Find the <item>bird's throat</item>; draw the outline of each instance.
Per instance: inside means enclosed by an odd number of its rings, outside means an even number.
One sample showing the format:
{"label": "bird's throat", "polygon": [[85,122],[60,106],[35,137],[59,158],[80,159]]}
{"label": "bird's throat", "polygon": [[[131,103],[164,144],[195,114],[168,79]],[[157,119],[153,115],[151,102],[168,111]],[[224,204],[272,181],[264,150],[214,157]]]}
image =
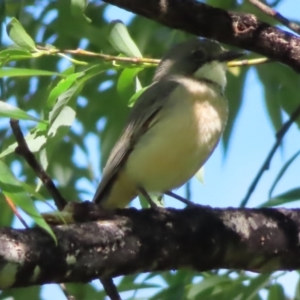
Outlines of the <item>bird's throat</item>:
{"label": "bird's throat", "polygon": [[199,80],[204,79],[217,85],[221,88],[222,92],[225,89],[227,81],[226,78],[226,65],[217,61],[213,61],[211,62],[206,64],[202,66],[194,73],[194,77]]}

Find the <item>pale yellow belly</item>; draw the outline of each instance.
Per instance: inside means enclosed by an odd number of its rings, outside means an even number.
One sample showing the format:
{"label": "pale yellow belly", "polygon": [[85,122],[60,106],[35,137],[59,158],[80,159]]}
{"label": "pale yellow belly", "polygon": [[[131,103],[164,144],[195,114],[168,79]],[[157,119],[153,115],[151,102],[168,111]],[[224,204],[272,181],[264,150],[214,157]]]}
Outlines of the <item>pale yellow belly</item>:
{"label": "pale yellow belly", "polygon": [[216,146],[219,140],[225,125],[227,117],[227,105],[224,98],[220,96],[216,96],[210,101],[180,101],[163,109],[158,117],[158,121],[140,138],[136,146],[129,156],[125,166],[124,172],[129,177],[131,181],[144,188],[149,192],[164,192],[179,187],[192,177],[206,161]]}

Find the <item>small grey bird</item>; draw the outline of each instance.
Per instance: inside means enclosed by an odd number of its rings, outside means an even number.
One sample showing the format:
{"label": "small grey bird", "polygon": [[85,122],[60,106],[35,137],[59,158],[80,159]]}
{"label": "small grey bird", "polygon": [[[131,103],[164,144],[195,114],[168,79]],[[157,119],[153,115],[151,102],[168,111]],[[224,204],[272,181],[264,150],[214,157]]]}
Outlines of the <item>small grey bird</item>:
{"label": "small grey bird", "polygon": [[217,42],[205,39],[193,39],[174,47],[164,56],[156,70],[152,83],[140,96],[131,111],[123,132],[112,150],[103,172],[103,177],[96,192],[93,200],[102,207],[109,209],[124,207],[142,191],[149,193],[155,192],[164,193],[181,186],[199,170],[211,155],[218,143],[227,121],[228,111],[227,101],[223,93],[226,85],[226,62],[240,57],[244,53],[224,50]]}

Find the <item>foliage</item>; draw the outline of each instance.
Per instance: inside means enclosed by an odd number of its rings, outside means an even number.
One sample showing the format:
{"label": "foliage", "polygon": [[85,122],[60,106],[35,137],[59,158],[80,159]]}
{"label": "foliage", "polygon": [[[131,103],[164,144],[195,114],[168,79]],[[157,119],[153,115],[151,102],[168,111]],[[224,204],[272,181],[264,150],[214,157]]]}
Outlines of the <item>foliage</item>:
{"label": "foliage", "polygon": [[[8,197],[16,206],[29,214],[36,223],[51,232],[30,201],[50,199],[48,193],[21,158],[14,154],[15,140],[9,128],[8,117],[21,120],[21,127],[27,131],[26,142],[39,159],[42,165],[56,182],[61,192],[69,201],[90,199],[100,178],[99,174],[118,135],[129,111],[140,92],[150,83],[156,62],[146,58],[159,58],[172,44],[189,38],[187,34],[169,29],[151,21],[133,16],[127,28],[119,21],[109,23],[106,17],[108,6],[96,1],[87,4],[82,0],[44,2],[37,7],[33,0],[28,0],[23,8],[18,2],[7,1],[2,11],[2,24],[6,26],[9,39],[2,37],[2,48],[0,54],[1,101],[0,106],[1,126],[0,171],[0,225],[9,227],[13,221],[13,215],[5,201]],[[119,279],[118,288],[129,299],[136,299],[136,295],[147,295],[147,299],[264,299],[259,292],[264,289],[270,299],[285,299],[283,287],[275,280],[283,274],[253,276],[236,272],[208,272],[200,274],[185,270],[173,272],[130,276]],[[299,78],[288,68],[279,64],[254,66],[265,92],[266,117],[270,119],[276,132],[283,124],[283,111],[289,116],[298,104],[298,96],[300,91]],[[242,104],[244,85],[249,68],[239,68],[229,73],[226,95],[231,100],[229,121],[223,140],[224,152],[229,151],[230,139]],[[299,155],[298,151],[283,165],[270,189],[269,199],[262,205],[269,206],[283,204],[300,199],[299,186],[274,197],[273,192],[276,185],[284,176]],[[95,289],[95,285],[76,285],[68,284],[66,289],[78,299],[91,299],[104,297],[104,291]],[[246,2],[238,6],[235,1],[209,0],[209,4],[228,9],[244,10],[248,7]],[[10,296],[21,300],[23,296],[21,289],[0,293],[0,300]],[[40,288],[26,289],[26,294],[30,293],[32,299],[40,299]],[[140,58],[140,61],[126,60],[125,57]],[[87,50],[78,51],[79,47]],[[15,178],[9,168],[15,173]]]}

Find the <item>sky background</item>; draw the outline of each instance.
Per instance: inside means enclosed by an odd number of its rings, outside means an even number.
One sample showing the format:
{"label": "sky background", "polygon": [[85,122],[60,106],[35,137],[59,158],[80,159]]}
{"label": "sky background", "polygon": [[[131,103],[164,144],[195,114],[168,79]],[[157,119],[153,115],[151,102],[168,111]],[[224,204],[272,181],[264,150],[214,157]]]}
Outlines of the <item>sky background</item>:
{"label": "sky background", "polygon": [[[201,184],[197,179],[192,179],[191,183],[192,201],[215,207],[239,206],[253,180],[275,141],[274,131],[266,113],[263,90],[255,71],[252,67],[248,73],[246,80],[242,107],[235,123],[227,155],[224,156],[221,143],[217,148],[205,166],[204,176],[205,184]],[[300,149],[299,131],[294,124],[284,139],[284,146],[274,155],[269,172],[265,172],[249,202],[247,207],[255,207],[268,199],[268,191],[280,169],[289,158]],[[274,191],[275,195],[299,186],[299,179],[300,159],[298,159],[279,183]],[[299,20],[300,0],[284,0],[277,10],[286,17],[293,20]],[[128,24],[134,15],[111,5],[106,7],[105,16],[108,21],[119,19]],[[283,284],[288,297],[294,295],[295,287],[298,280],[298,272],[288,272],[277,280]],[[66,299],[57,285],[45,285],[41,296],[46,300],[58,299]],[[91,151],[92,160],[98,160],[98,148],[92,135],[86,141]],[[78,184],[82,187],[88,188],[92,193],[84,198],[91,199],[95,188],[83,180]],[[166,198],[166,206],[183,207],[178,201]],[[81,161],[82,155],[78,149],[74,155],[74,160]],[[284,206],[289,207],[299,207],[299,201]],[[39,205],[39,209],[48,212],[49,208],[43,205]],[[185,196],[185,187],[178,190],[181,195]],[[22,227],[17,220],[13,226],[21,228]],[[13,172],[18,173],[18,165]],[[133,205],[139,205],[138,201],[134,201]],[[74,129],[78,125],[74,124]],[[95,162],[95,166],[100,165]]]}

